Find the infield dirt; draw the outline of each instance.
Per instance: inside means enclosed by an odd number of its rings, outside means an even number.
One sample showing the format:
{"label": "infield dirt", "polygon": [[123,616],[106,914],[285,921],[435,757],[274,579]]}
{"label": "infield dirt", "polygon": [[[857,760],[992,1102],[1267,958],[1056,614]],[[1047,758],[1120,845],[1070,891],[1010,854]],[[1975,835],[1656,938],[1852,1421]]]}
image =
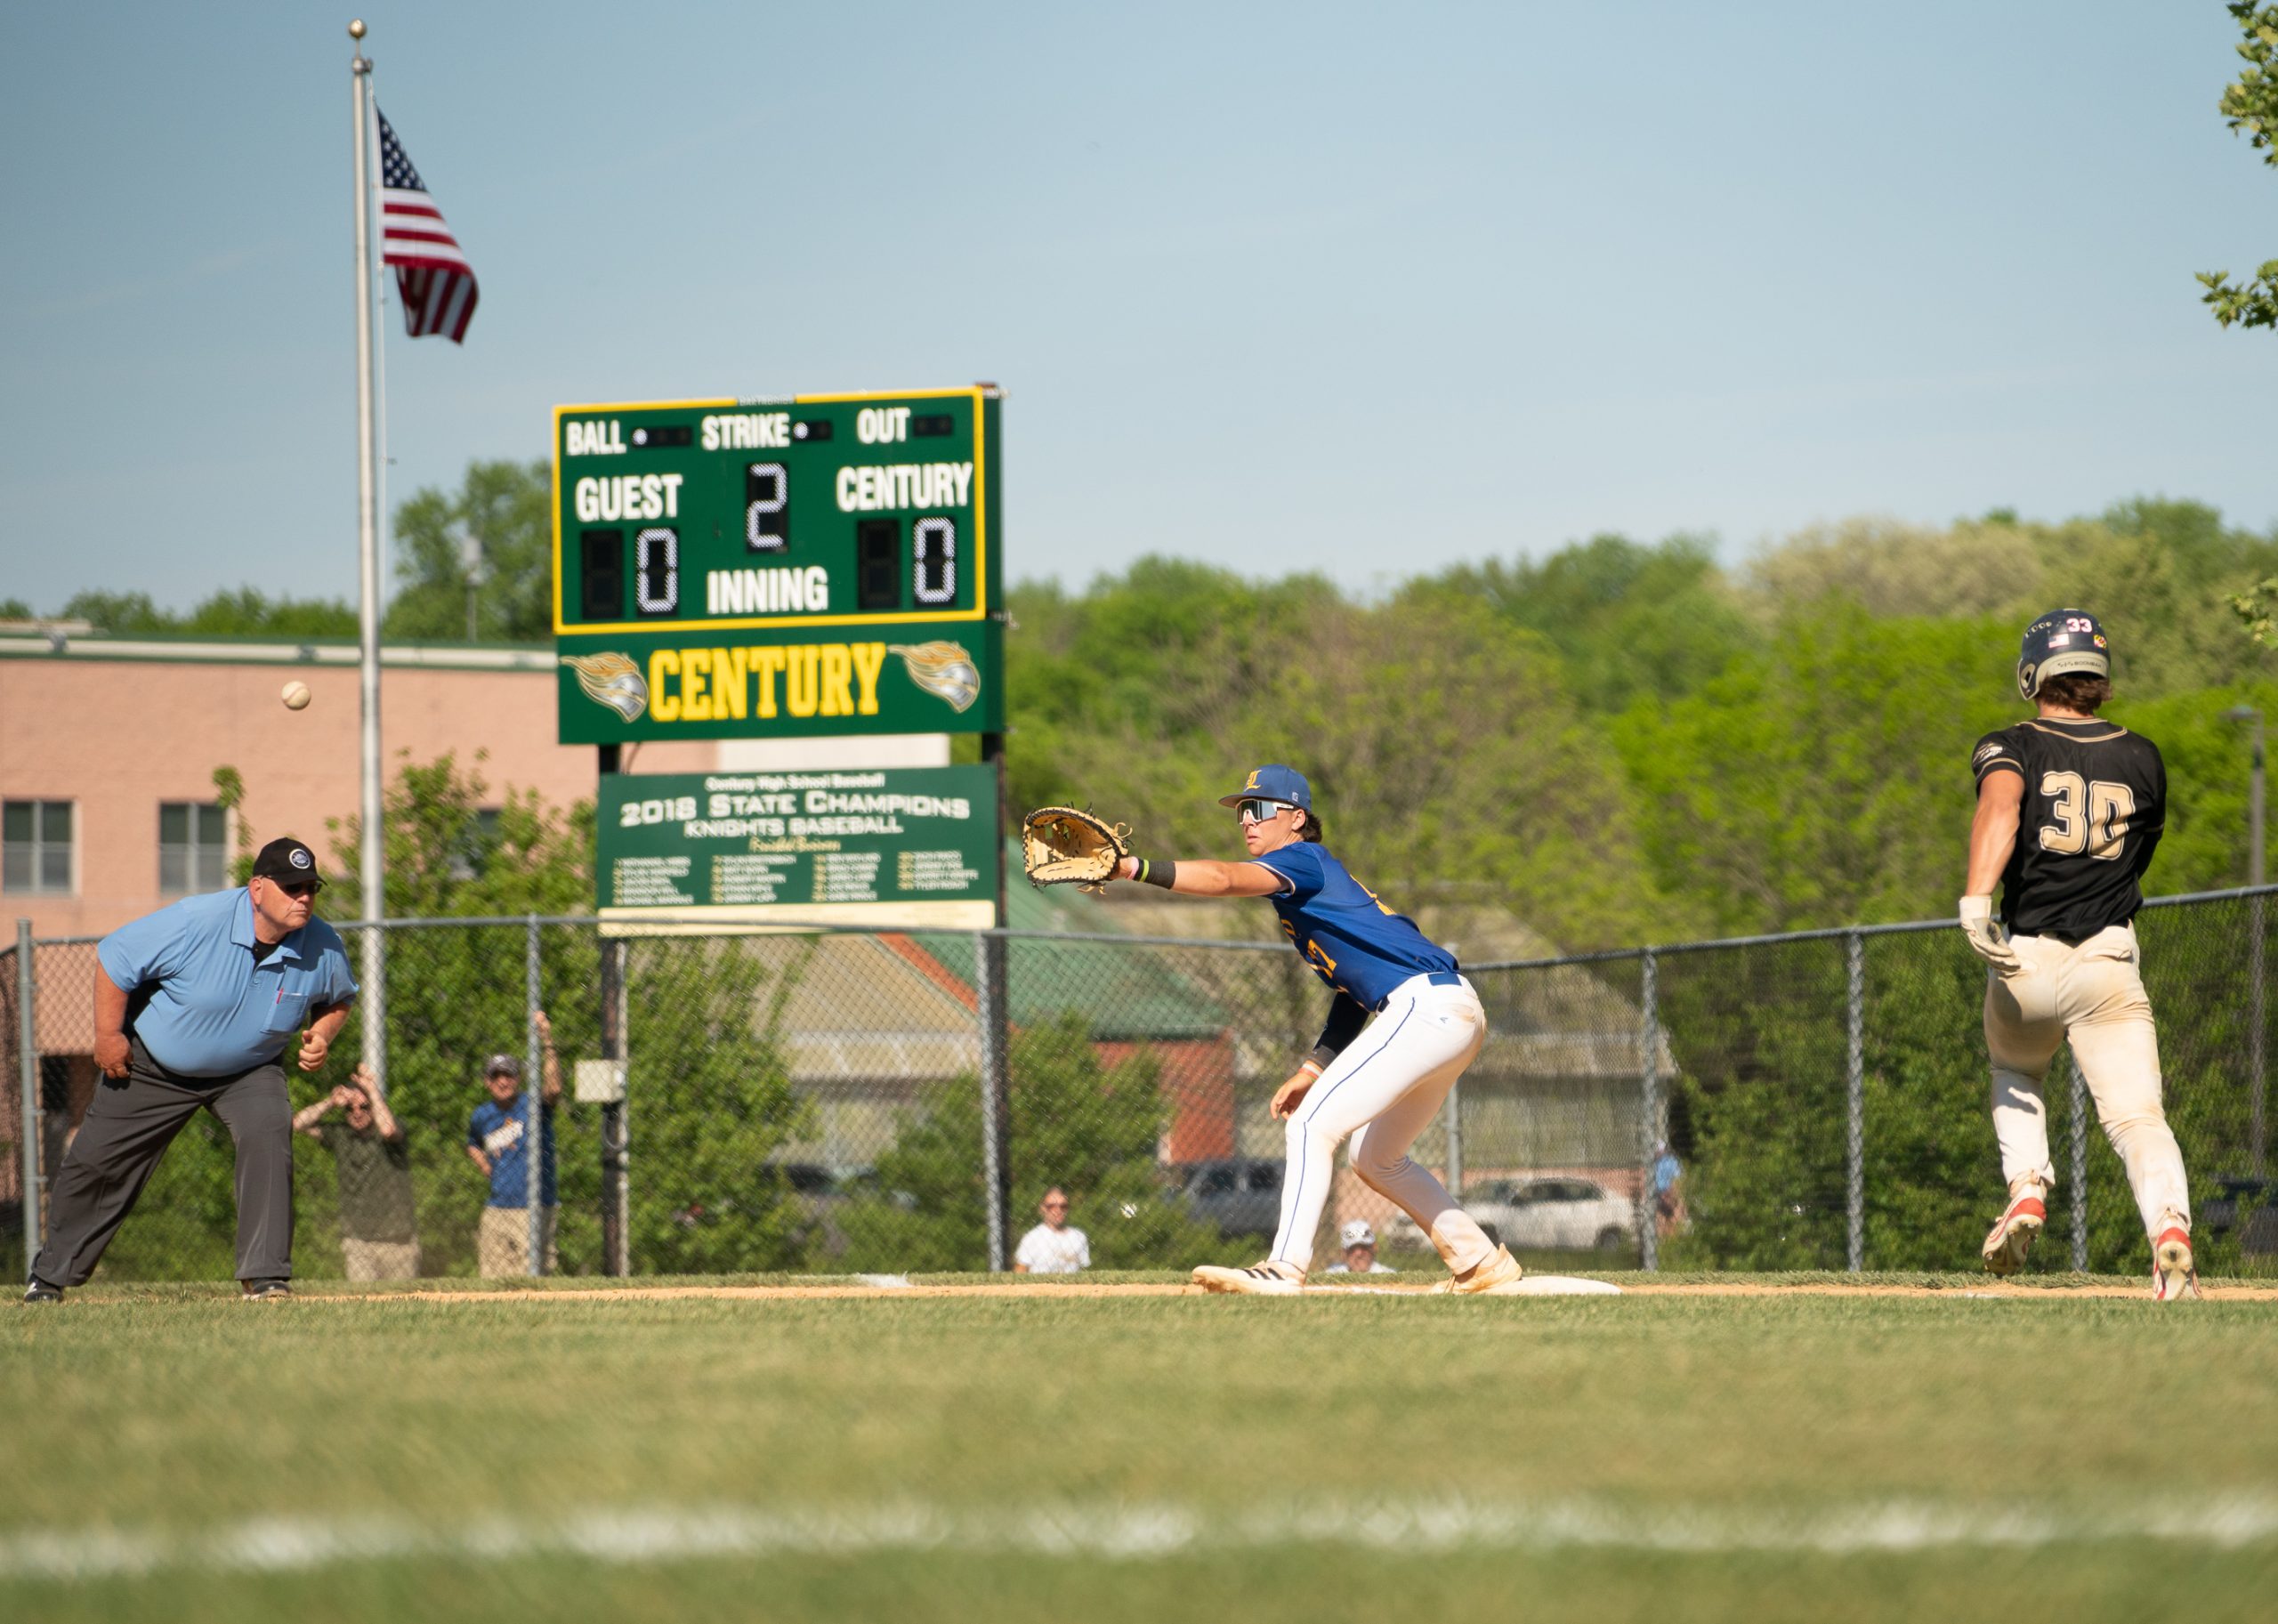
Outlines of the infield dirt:
{"label": "infield dirt", "polygon": [[[307,1301],[582,1302],[599,1297],[633,1301],[718,1300],[762,1301],[906,1297],[1040,1298],[1050,1297],[1202,1297],[1213,1295],[1192,1284],[1164,1281],[1066,1281],[1021,1283],[979,1279],[969,1283],[920,1282],[885,1285],[831,1281],[808,1285],[735,1285],[619,1286],[575,1290],[481,1288],[321,1293]],[[1622,1276],[1618,1282],[1622,1296],[1723,1297],[1994,1298],[2047,1301],[2053,1297],[2150,1300],[2148,1286],[2101,1281],[2052,1287],[1988,1282],[1972,1286],[1809,1282],[1657,1281],[1649,1276]],[[1307,1286],[1305,1297],[1431,1296],[1430,1287],[1372,1283]],[[2278,1302],[2278,1284],[2227,1282],[2201,1284],[2204,1300],[2213,1302]]]}

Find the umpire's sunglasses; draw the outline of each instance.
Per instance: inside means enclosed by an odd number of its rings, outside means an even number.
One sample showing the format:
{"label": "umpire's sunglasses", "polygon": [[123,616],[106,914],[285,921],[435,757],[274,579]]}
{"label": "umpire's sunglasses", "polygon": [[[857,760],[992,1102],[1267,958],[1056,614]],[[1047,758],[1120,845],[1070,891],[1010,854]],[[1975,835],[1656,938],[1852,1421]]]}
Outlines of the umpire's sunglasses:
{"label": "umpire's sunglasses", "polygon": [[1291,809],[1293,804],[1261,798],[1248,798],[1239,802],[1236,808],[1239,820],[1245,823],[1260,823],[1269,820],[1283,811]]}

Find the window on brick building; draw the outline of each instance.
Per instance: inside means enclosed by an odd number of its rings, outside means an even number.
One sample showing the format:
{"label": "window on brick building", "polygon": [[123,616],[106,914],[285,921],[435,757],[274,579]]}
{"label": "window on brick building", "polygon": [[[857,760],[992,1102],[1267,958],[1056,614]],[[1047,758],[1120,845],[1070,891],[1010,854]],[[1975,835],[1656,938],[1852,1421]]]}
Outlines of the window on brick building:
{"label": "window on brick building", "polygon": [[177,895],[221,890],[229,885],[226,811],[222,805],[185,803],[161,803],[159,809],[159,888],[164,894]]}
{"label": "window on brick building", "polygon": [[75,805],[69,801],[9,800],[0,804],[0,890],[16,893],[70,894],[74,888]]}

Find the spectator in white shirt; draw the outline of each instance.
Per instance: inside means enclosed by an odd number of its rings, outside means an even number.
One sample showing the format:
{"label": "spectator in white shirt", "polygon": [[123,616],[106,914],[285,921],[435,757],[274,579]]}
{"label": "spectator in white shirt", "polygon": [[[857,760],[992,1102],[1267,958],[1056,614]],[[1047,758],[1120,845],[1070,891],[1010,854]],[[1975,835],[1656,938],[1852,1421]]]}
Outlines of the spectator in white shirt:
{"label": "spectator in white shirt", "polygon": [[1014,1264],[1014,1272],[1024,1273],[1062,1273],[1080,1272],[1091,1265],[1088,1241],[1084,1231],[1068,1225],[1069,1199],[1062,1189],[1055,1185],[1047,1191],[1038,1207],[1043,1221],[1026,1233],[1019,1243]]}

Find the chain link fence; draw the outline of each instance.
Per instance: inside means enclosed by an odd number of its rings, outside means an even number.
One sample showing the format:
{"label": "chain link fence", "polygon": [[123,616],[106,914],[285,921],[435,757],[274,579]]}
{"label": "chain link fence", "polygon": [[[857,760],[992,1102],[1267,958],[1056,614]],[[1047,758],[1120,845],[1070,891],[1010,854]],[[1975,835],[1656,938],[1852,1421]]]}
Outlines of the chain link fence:
{"label": "chain link fence", "polygon": [[[1988,1117],[1990,1081],[1982,1024],[1985,972],[1949,923],[1929,922],[1669,947],[1474,970],[1474,981],[1587,975],[1603,990],[1597,1014],[1614,1018],[1623,998],[1640,1019],[1633,1180],[1644,1187],[1637,1247],[1644,1266],[1770,1271],[1939,1270],[1975,1266],[1978,1247],[2005,1190]],[[2266,1094],[2270,888],[2153,901],[2137,917],[2144,976],[2159,1030],[2166,1107],[2190,1176],[2202,1273],[2278,1273],[2278,1186],[2268,1177]],[[2060,1048],[2046,1083],[2050,1139],[2059,1178],[2034,1270],[2148,1271],[2148,1251],[2119,1159],[2104,1139],[2085,1086]]]}
{"label": "chain link fence", "polygon": [[[295,1136],[298,1274],[529,1273],[534,1235],[545,1266],[580,1274],[972,1270],[1010,1263],[1048,1187],[1063,1188],[1096,1268],[1159,1268],[1256,1258],[1278,1219],[1283,1140],[1265,1103],[1319,1030],[1326,997],[1286,947],[1096,936],[833,933],[604,938],[590,919],[394,921],[384,927],[385,1104],[402,1135],[327,1103],[365,1046],[359,1009],[316,1075],[287,1071],[307,1130]],[[1470,967],[1492,1035],[1439,1121],[1413,1148],[1503,1240],[1532,1263],[1748,1271],[1968,1268],[2004,1192],[1987,1113],[1982,968],[1951,927],[1920,925],[1830,932]],[[2145,973],[2160,1029],[2168,1109],[2189,1168],[2205,1273],[2278,1273],[2278,1220],[2264,1154],[2267,891],[2161,900],[2139,917]],[[46,1187],[99,1083],[93,1059],[93,940],[0,945],[0,1009],[9,1063],[0,1209],[20,1277]],[[203,1113],[177,1138],[101,1265],[109,1280],[226,1279],[233,1273],[232,1150],[222,1124]],[[2061,1050],[2048,1090],[2059,1182],[2034,1268],[2132,1272],[2148,1265],[2125,1179]],[[1437,1267],[1408,1219],[1340,1168],[1315,1257],[1329,1263],[1337,1224],[1366,1218],[1397,1267]],[[534,1225],[529,1116],[555,1081],[560,1103],[543,1105]],[[493,1098],[485,1062],[502,1054],[521,1069]],[[363,931],[343,928],[360,974]]]}

